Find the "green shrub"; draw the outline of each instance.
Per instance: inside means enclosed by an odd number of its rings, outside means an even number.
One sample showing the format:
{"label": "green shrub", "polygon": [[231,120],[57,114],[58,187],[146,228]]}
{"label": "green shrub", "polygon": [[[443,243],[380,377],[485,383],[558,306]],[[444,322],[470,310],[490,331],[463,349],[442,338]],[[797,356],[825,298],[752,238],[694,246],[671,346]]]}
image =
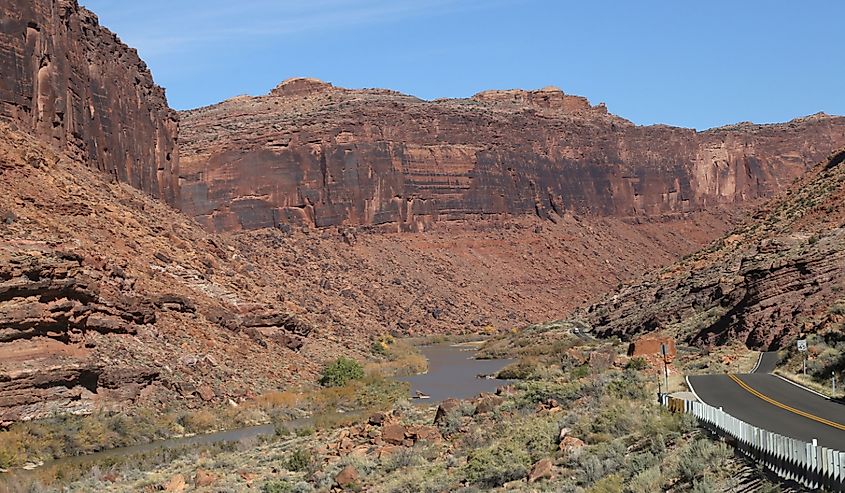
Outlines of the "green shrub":
{"label": "green shrub", "polygon": [[526,380],[531,378],[537,371],[539,363],[535,358],[523,358],[515,362],[508,365],[499,371],[497,377],[501,379],[514,380]]}
{"label": "green shrub", "polygon": [[262,489],[261,488],[262,493],[293,493],[293,486],[288,482],[284,480],[271,480],[263,484]]}
{"label": "green shrub", "polygon": [[589,493],[622,493],[623,489],[622,487],[623,479],[621,475],[617,474],[613,474],[601,479],[594,484],[593,487],[588,490]]}
{"label": "green shrub", "polygon": [[649,365],[646,359],[642,357],[633,357],[627,362],[626,368],[638,371],[644,370],[649,367]]}
{"label": "green shrub", "polygon": [[287,459],[286,467],[289,471],[296,472],[306,471],[312,463],[312,455],[310,451],[305,449],[297,448]]}
{"label": "green shrub", "polygon": [[682,480],[692,483],[703,475],[707,471],[712,469],[717,466],[730,455],[727,446],[723,443],[714,443],[706,439],[698,439],[685,447],[681,452],[678,465],[678,471]]}
{"label": "green shrub", "polygon": [[708,478],[703,478],[703,479],[695,481],[691,489],[691,493],[716,493],[716,489],[712,482]]}
{"label": "green shrub", "polygon": [[498,487],[507,482],[524,477],[530,464],[530,457],[527,451],[520,444],[506,442],[493,446],[471,452],[464,470],[466,478],[471,483],[483,487]]}
{"label": "green shrub", "polygon": [[340,387],[345,385],[352,380],[361,380],[364,376],[364,371],[362,365],[352,358],[340,357],[326,367],[320,380],[321,385],[329,387]]}
{"label": "green shrub", "polygon": [[649,468],[641,471],[631,478],[628,482],[626,489],[631,493],[649,493],[661,491],[664,483],[659,466],[653,466]]}

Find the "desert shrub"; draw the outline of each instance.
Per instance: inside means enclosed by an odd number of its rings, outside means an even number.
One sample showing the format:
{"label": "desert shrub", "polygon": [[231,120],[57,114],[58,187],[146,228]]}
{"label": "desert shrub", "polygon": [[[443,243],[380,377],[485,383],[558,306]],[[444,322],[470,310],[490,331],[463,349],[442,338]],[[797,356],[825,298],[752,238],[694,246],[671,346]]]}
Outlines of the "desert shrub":
{"label": "desert shrub", "polygon": [[590,368],[588,364],[584,364],[579,366],[575,367],[570,370],[570,374],[571,378],[575,379],[579,379],[587,377],[590,373]]}
{"label": "desert shrub", "polygon": [[578,457],[579,468],[584,477],[583,483],[590,484],[596,483],[600,478],[604,476],[604,467],[600,459],[595,455],[589,453],[585,453]]}
{"label": "desert shrub", "polygon": [[389,473],[397,470],[411,467],[416,468],[426,464],[431,454],[427,447],[418,444],[413,447],[402,447],[387,457],[383,463],[383,468]]}
{"label": "desert shrub", "polygon": [[720,442],[714,443],[706,439],[699,439],[684,447],[680,454],[678,464],[678,471],[682,480],[692,483],[706,472],[711,469],[729,456],[729,451],[726,445]]}
{"label": "desert shrub", "polygon": [[404,469],[393,477],[386,480],[381,491],[393,493],[438,493],[448,491],[455,491],[454,485],[454,481],[450,479],[446,469],[441,465],[433,465],[430,467],[416,467],[409,469]]}
{"label": "desert shrub", "polygon": [[712,481],[707,478],[703,478],[694,482],[690,491],[692,493],[716,493],[716,488],[712,482]]}
{"label": "desert shrub", "polygon": [[623,482],[622,476],[618,474],[613,474],[599,480],[587,491],[590,493],[621,493],[623,490],[622,486]]}
{"label": "desert shrub", "polygon": [[524,477],[528,470],[531,460],[529,454],[520,444],[505,441],[493,446],[470,452],[464,471],[466,478],[470,483],[483,487],[498,487],[509,481]]}
{"label": "desert shrub", "polygon": [[544,402],[553,399],[563,406],[567,405],[582,395],[582,386],[576,382],[566,384],[562,384],[553,382],[533,381],[518,384],[522,392],[518,400],[521,407],[529,407],[533,408],[537,403]]}
{"label": "desert shrub", "polygon": [[355,400],[358,408],[379,408],[391,405],[396,401],[408,395],[409,388],[409,384],[397,381],[391,378],[371,374],[366,376],[359,382],[356,381],[356,395]]}
{"label": "desert shrub", "polygon": [[293,485],[287,481],[283,480],[270,480],[263,484],[261,489],[262,493],[293,493]]}
{"label": "desert shrub", "polygon": [[326,367],[320,380],[321,385],[329,387],[340,387],[345,385],[352,380],[358,380],[364,378],[364,370],[360,363],[351,358],[341,357]]}
{"label": "desert shrub", "polygon": [[308,449],[296,448],[287,459],[285,466],[289,471],[296,472],[300,472],[308,470],[312,463],[312,454]]}
{"label": "desert shrub", "polygon": [[626,365],[626,369],[629,369],[639,371],[644,370],[649,367],[649,364],[645,358],[641,357],[632,357]]}
{"label": "desert shrub", "polygon": [[838,300],[832,304],[829,308],[829,313],[836,315],[845,315],[845,300]]}
{"label": "desert shrub", "polygon": [[649,393],[647,383],[642,374],[634,370],[627,369],[607,384],[605,391],[608,395],[619,398],[634,400],[644,400],[649,397]]}
{"label": "desert shrub", "polygon": [[644,453],[632,454],[627,458],[627,469],[632,477],[646,470],[659,463],[658,459],[652,452],[647,450]]}
{"label": "desert shrub", "polygon": [[590,434],[607,434],[613,436],[623,436],[638,428],[640,424],[640,413],[635,410],[632,405],[625,405],[621,402],[607,402],[597,412],[588,422]]}
{"label": "desert shrub", "polygon": [[501,379],[516,380],[527,380],[532,378],[538,370],[539,363],[536,358],[522,358],[517,361],[506,366],[498,372],[497,377]]}
{"label": "desert shrub", "polygon": [[178,421],[187,431],[194,433],[206,432],[215,428],[217,424],[217,418],[213,413],[203,410],[198,411],[188,412],[180,417]]}
{"label": "desert shrub", "polygon": [[0,432],[0,469],[7,469],[21,464],[25,460],[24,445],[25,435],[21,432],[17,430],[9,430],[11,431]]}
{"label": "desert shrub", "polygon": [[556,421],[538,419],[529,419],[516,426],[508,426],[513,432],[508,438],[522,447],[529,455],[532,462],[540,459],[546,456],[555,448],[557,439],[559,435],[559,427]]}
{"label": "desert shrub", "polygon": [[664,482],[662,476],[659,466],[653,466],[641,471],[635,475],[629,480],[625,489],[631,493],[651,493],[661,491]]}

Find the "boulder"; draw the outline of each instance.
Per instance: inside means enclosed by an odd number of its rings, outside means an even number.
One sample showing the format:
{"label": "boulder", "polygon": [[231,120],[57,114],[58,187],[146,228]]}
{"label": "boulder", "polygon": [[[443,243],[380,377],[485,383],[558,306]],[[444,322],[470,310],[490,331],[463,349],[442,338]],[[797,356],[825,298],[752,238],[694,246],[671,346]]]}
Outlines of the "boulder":
{"label": "boulder", "polygon": [[496,395],[488,394],[482,394],[482,396],[476,401],[476,405],[474,413],[476,415],[488,413],[499,407],[504,401],[504,398]]}
{"label": "boulder", "polygon": [[381,438],[384,442],[395,445],[401,445],[405,440],[407,431],[406,427],[400,424],[391,424],[383,427]]}
{"label": "boulder", "polygon": [[566,436],[559,442],[559,449],[560,451],[569,453],[579,449],[585,446],[585,444],[582,440],[572,436]]}
{"label": "boulder", "polygon": [[553,465],[551,459],[545,458],[534,464],[527,478],[529,483],[533,483],[542,479],[550,479],[552,476],[552,469]]}
{"label": "boulder", "polygon": [[351,465],[346,465],[335,477],[335,483],[342,488],[348,488],[358,483],[359,479],[359,474],[357,470]]}
{"label": "boulder", "polygon": [[216,396],[216,394],[212,388],[208,385],[202,385],[197,388],[197,393],[203,401],[207,402],[213,400]]}
{"label": "boulder", "polygon": [[448,416],[456,412],[460,406],[461,401],[456,399],[447,399],[440,403],[436,412],[434,420],[434,424],[436,425],[444,423]]}
{"label": "boulder", "polygon": [[371,415],[368,420],[368,424],[375,426],[380,426],[384,423],[386,419],[386,415],[383,413],[378,413]]}
{"label": "boulder", "polygon": [[213,473],[209,471],[202,469],[198,469],[195,474],[194,483],[196,487],[205,487],[213,485],[217,480],[217,476]]}
{"label": "boulder", "polygon": [[165,492],[175,493],[179,493],[184,491],[186,487],[186,482],[184,476],[180,474],[177,474],[170,478],[170,479],[163,487]]}

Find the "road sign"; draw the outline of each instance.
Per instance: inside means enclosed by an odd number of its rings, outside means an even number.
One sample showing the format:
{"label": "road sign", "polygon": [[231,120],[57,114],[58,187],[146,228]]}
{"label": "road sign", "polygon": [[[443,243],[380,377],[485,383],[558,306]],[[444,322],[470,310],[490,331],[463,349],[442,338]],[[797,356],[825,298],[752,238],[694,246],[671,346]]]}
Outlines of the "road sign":
{"label": "road sign", "polygon": [[806,338],[801,340],[797,340],[797,347],[798,351],[802,352],[806,352],[807,350],[807,342]]}
{"label": "road sign", "polygon": [[663,343],[661,343],[660,348],[660,353],[665,357],[668,353],[668,348],[667,344]]}

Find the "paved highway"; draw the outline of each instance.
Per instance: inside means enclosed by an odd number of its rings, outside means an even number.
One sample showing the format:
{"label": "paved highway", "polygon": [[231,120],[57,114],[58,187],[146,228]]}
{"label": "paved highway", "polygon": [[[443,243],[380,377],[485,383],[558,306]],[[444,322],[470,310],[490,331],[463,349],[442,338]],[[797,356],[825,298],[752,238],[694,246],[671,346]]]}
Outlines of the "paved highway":
{"label": "paved highway", "polygon": [[821,445],[845,451],[845,406],[803,389],[780,378],[762,371],[771,371],[777,362],[776,356],[763,354],[755,373],[742,375],[706,375],[689,377],[689,382],[696,395],[707,404],[718,407],[737,418],[761,428],[808,442],[815,438]]}
{"label": "paved highway", "polygon": [[779,361],[779,355],[777,351],[762,352],[758,361],[751,373],[769,374],[774,371]]}

